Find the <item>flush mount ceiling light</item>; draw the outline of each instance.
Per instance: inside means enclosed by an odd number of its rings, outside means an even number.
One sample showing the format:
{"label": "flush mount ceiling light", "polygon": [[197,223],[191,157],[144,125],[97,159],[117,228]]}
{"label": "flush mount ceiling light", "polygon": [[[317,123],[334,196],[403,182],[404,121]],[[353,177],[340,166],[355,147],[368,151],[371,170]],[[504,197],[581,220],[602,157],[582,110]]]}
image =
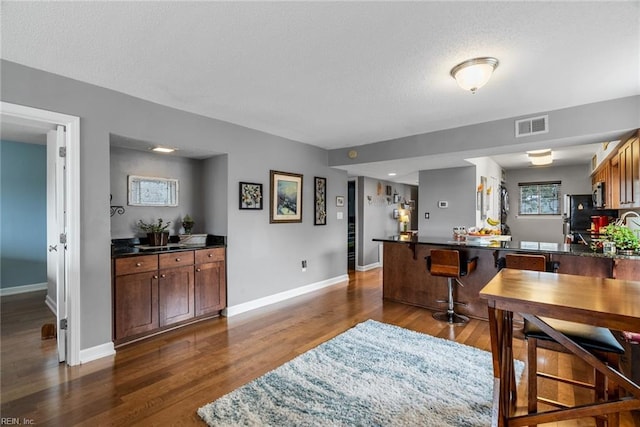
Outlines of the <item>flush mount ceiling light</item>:
{"label": "flush mount ceiling light", "polygon": [[160,146],[152,148],[152,151],[163,153],[171,153],[177,150],[173,149],[175,148],[161,147]]}
{"label": "flush mount ceiling light", "polygon": [[480,88],[486,84],[490,78],[493,72],[497,67],[499,62],[496,58],[490,57],[481,57],[467,60],[459,64],[452,68],[450,74],[457,82],[462,89],[471,91],[474,94]]}
{"label": "flush mount ceiling light", "polygon": [[547,165],[552,163],[552,153],[551,149],[543,149],[541,150],[528,151],[527,154],[532,165],[538,166]]}

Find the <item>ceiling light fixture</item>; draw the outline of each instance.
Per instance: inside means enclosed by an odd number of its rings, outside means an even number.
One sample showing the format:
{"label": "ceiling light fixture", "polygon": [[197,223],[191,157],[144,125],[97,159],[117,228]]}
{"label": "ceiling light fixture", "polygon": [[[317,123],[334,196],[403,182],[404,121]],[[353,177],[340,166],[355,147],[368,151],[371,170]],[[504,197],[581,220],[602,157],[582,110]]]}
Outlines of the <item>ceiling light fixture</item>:
{"label": "ceiling light fixture", "polygon": [[547,165],[552,163],[552,149],[543,149],[541,150],[528,151],[527,154],[532,165],[538,166]]}
{"label": "ceiling light fixture", "polygon": [[157,146],[157,147],[152,148],[152,151],[163,153],[171,153],[177,150],[173,149],[175,148],[170,148]]}
{"label": "ceiling light fixture", "polygon": [[388,176],[394,176],[398,175],[394,172],[390,172],[389,174],[388,172]]}
{"label": "ceiling light fixture", "polygon": [[467,60],[459,64],[452,68],[450,74],[457,82],[460,87],[465,90],[470,90],[474,94],[480,88],[486,84],[490,78],[493,72],[497,67],[499,62],[496,58],[490,57],[481,57]]}

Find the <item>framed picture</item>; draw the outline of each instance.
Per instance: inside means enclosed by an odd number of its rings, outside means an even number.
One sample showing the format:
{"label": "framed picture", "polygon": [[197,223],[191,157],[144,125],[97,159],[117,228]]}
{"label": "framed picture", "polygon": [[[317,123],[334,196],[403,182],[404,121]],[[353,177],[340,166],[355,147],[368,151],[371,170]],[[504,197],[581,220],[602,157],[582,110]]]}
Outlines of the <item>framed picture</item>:
{"label": "framed picture", "polygon": [[304,175],[270,170],[270,223],[291,223],[302,222],[302,200],[303,176]]}
{"label": "framed picture", "polygon": [[263,195],[262,184],[258,183],[239,182],[239,209],[250,210],[263,210]]}
{"label": "framed picture", "polygon": [[399,210],[397,209],[393,209],[393,219],[398,219],[399,217]]}
{"label": "framed picture", "polygon": [[128,205],[135,206],[163,206],[178,207],[179,183],[178,179],[173,179],[130,175],[128,178]]}
{"label": "framed picture", "polygon": [[326,178],[318,177],[314,177],[314,225],[327,225],[326,218]]}
{"label": "framed picture", "polygon": [[344,206],[344,196],[337,196],[336,199],[336,206],[340,207]]}

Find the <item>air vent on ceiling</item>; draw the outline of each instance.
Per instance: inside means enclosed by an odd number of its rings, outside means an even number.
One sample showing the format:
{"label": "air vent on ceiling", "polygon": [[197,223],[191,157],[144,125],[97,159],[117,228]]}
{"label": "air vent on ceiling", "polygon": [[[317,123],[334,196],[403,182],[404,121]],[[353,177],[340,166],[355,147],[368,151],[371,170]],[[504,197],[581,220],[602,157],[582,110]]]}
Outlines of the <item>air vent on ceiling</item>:
{"label": "air vent on ceiling", "polygon": [[546,133],[548,132],[548,115],[543,116],[535,117],[515,121],[515,136],[518,137],[528,136],[537,134]]}

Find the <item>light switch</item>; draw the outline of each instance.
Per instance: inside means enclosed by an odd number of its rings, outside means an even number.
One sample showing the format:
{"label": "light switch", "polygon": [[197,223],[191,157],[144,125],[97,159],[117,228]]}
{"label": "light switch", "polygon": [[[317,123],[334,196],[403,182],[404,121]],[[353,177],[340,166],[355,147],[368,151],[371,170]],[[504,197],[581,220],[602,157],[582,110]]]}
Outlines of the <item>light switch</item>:
{"label": "light switch", "polygon": [[339,211],[338,213],[337,211],[337,219],[339,220],[343,219],[343,212]]}

